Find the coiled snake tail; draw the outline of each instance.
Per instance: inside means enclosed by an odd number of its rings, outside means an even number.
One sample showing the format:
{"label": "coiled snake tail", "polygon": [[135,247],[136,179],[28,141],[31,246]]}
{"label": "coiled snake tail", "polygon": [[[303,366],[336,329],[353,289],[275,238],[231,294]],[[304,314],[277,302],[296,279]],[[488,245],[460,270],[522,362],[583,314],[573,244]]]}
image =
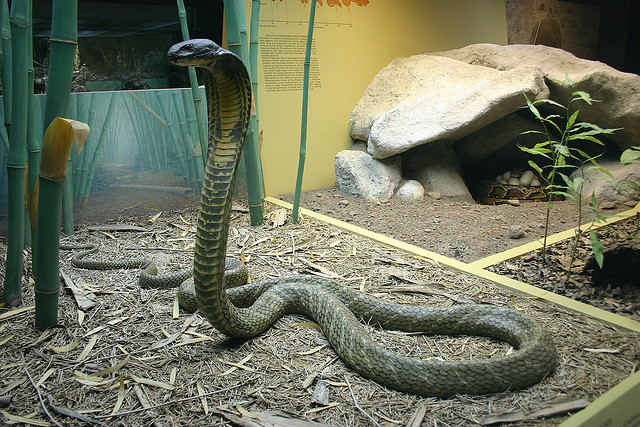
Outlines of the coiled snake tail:
{"label": "coiled snake tail", "polygon": [[[309,276],[287,277],[225,290],[224,268],[231,204],[239,157],[242,149],[251,107],[251,87],[247,72],[239,58],[210,41],[198,39],[176,44],[168,52],[169,61],[179,65],[203,67],[206,79],[209,126],[209,144],[198,221],[194,262],[194,278],[196,295],[201,311],[216,329],[229,336],[247,338],[258,335],[285,313],[299,313],[312,317],[320,326],[336,353],[350,366],[362,375],[394,389],[426,396],[448,396],[459,393],[480,394],[517,389],[537,383],[553,370],[556,362],[556,352],[552,339],[540,324],[519,313],[488,305],[463,305],[445,308],[408,306],[384,303],[327,280]],[[509,343],[516,349],[510,354],[497,358],[452,362],[416,359],[397,355],[381,347],[367,335],[357,318],[363,318],[387,328],[436,334],[468,334],[492,337]]]}

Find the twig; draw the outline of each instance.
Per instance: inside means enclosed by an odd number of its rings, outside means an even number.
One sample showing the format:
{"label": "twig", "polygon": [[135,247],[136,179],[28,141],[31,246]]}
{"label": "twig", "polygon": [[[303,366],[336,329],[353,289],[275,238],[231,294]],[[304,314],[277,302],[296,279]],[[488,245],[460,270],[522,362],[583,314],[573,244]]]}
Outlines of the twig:
{"label": "twig", "polygon": [[363,413],[366,417],[370,419],[374,425],[379,426],[380,424],[373,418],[361,407],[357,401],[349,381],[346,375],[344,377],[349,390],[355,405],[358,410]]}
{"label": "twig", "polygon": [[26,367],[25,366],[24,370],[29,380],[36,391],[38,398],[42,408],[50,420],[53,424],[59,427],[63,426],[55,420],[55,419],[50,413],[46,407],[39,389],[38,387],[33,380],[28,371]]}
{"label": "twig", "polygon": [[228,388],[224,389],[217,390],[200,395],[197,395],[178,399],[158,404],[132,410],[113,414],[95,416],[94,418],[98,419],[116,417],[124,416],[133,414],[154,409],[191,400],[198,399],[212,395],[227,391],[244,386],[244,383],[240,383]]}

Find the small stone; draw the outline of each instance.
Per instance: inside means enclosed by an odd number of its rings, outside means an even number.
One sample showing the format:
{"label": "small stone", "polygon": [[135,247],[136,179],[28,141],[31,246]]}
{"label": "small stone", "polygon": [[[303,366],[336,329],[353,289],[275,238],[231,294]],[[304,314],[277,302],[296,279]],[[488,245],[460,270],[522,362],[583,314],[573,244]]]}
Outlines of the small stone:
{"label": "small stone", "polygon": [[340,200],[339,200],[338,204],[343,207],[348,205],[349,203],[349,201],[344,199]]}
{"label": "small stone", "polygon": [[515,185],[515,186],[519,185],[519,179],[514,177],[507,179],[507,183],[510,185]]}
{"label": "small stone", "polygon": [[604,202],[600,204],[600,208],[606,210],[610,210],[615,209],[616,204],[614,203],[616,202]]}
{"label": "small stone", "polygon": [[511,226],[509,230],[509,237],[512,239],[518,239],[523,238],[525,234],[524,227],[517,225],[515,226]]}
{"label": "small stone", "polygon": [[440,192],[436,191],[432,191],[427,193],[428,196],[434,199],[441,199],[442,195]]}
{"label": "small stone", "polygon": [[322,193],[316,193],[316,195],[315,193],[316,197],[321,198],[322,197]]}
{"label": "small stone", "polygon": [[632,208],[636,206],[638,202],[635,200],[627,200],[624,204],[625,206],[632,207]]}
{"label": "small stone", "polygon": [[520,200],[516,199],[511,199],[507,200],[507,203],[513,206],[520,206],[521,204]]}
{"label": "small stone", "polygon": [[408,180],[400,184],[396,192],[396,197],[402,200],[420,200],[424,198],[424,188],[421,183],[415,180]]}

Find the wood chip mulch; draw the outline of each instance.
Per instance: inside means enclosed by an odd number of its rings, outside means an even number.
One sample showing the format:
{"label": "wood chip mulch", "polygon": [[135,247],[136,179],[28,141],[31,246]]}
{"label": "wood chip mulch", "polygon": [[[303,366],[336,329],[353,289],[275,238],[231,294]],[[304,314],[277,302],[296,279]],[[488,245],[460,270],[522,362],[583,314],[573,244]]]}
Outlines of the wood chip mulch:
{"label": "wood chip mulch", "polygon": [[[24,305],[19,308],[0,307],[0,418],[3,422],[48,425],[180,426],[185,425],[334,425],[338,426],[393,425],[429,426],[491,424],[509,412],[518,425],[557,425],[570,415],[566,411],[580,409],[637,370],[640,351],[638,335],[562,309],[546,302],[509,293],[484,280],[440,266],[430,260],[403,253],[309,218],[301,218],[298,225],[291,225],[286,211],[270,206],[265,226],[251,227],[245,209],[234,211],[230,230],[229,255],[246,259],[252,281],[300,273],[322,275],[386,301],[441,306],[469,303],[492,304],[523,312],[541,322],[554,337],[559,353],[559,364],[552,376],[530,389],[483,396],[457,396],[450,399],[424,398],[390,390],[360,376],[343,364],[311,321],[298,316],[285,316],[259,337],[246,341],[231,341],[216,331],[200,314],[181,313],[175,306],[175,290],[140,289],[135,270],[90,271],[74,269],[69,262],[73,252],[61,251],[61,268],[66,282],[85,298],[78,303],[66,285],[60,297],[59,324],[41,333],[33,328],[33,284],[30,269],[25,270]],[[143,227],[143,231],[118,231],[117,227],[99,231],[83,228],[65,240],[69,243],[92,243],[100,246],[100,257],[117,258],[144,256],[155,260],[161,272],[188,267],[192,261],[195,232],[195,209],[139,220],[128,220],[125,224]],[[378,342],[401,354],[428,359],[462,360],[503,355],[511,350],[510,345],[476,337],[427,336],[380,330],[374,324],[366,327]],[[1,242],[0,257],[6,259],[6,242]]]}

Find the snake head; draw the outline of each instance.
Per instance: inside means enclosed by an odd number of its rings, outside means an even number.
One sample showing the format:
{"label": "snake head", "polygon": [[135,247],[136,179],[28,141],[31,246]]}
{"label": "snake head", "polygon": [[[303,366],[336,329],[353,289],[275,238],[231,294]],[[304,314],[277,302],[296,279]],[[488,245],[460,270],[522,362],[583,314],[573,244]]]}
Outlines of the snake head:
{"label": "snake head", "polygon": [[174,44],[169,50],[167,55],[170,62],[176,65],[188,66],[190,65],[201,66],[205,63],[229,52],[222,48],[212,41],[207,39],[193,39]]}

